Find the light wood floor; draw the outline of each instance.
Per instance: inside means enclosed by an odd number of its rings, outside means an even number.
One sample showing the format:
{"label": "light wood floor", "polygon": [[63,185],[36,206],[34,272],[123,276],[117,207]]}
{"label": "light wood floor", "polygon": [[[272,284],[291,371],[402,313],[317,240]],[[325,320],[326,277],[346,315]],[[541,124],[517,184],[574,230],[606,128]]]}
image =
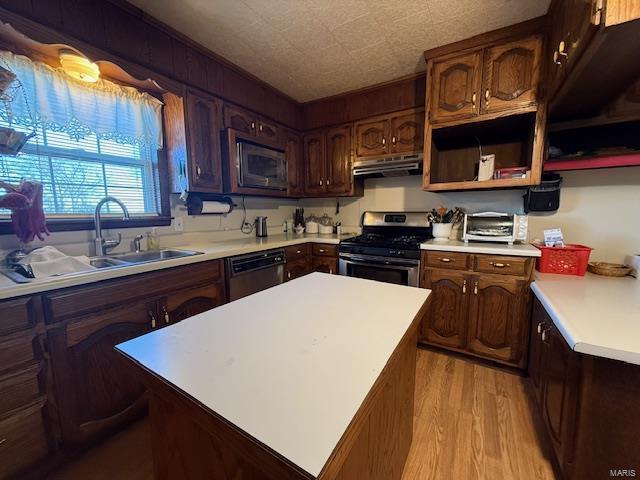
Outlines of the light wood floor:
{"label": "light wood floor", "polygon": [[[555,479],[546,448],[541,444],[537,430],[538,426],[525,386],[525,378],[469,360],[426,350],[418,349],[414,436],[413,442],[402,480],[462,480],[473,479],[504,480]],[[49,478],[57,480],[149,480],[153,479],[148,423],[141,421],[93,450]]]}

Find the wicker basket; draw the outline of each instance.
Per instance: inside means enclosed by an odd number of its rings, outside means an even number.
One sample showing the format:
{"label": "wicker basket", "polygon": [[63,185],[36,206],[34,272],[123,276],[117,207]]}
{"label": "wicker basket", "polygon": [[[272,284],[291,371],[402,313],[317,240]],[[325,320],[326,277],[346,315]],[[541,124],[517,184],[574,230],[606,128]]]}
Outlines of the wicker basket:
{"label": "wicker basket", "polygon": [[588,271],[595,274],[604,276],[615,277],[623,277],[629,274],[632,270],[631,268],[625,265],[603,262],[590,262],[588,265]]}

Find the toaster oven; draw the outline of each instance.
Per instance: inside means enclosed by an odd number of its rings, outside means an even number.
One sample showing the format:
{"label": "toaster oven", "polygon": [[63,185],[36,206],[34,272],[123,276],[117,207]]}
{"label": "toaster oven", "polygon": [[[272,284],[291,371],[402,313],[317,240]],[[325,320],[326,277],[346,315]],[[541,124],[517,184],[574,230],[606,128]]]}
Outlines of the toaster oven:
{"label": "toaster oven", "polygon": [[519,241],[524,243],[527,239],[528,233],[528,216],[495,212],[482,212],[473,214],[465,214],[463,226],[463,241],[467,242],[472,241],[502,242],[512,244]]}

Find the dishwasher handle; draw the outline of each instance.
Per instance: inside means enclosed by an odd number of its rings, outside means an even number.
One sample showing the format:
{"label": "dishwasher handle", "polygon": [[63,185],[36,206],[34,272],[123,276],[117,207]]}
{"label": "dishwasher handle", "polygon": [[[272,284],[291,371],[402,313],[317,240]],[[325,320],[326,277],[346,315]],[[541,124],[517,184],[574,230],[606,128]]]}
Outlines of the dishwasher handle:
{"label": "dishwasher handle", "polygon": [[229,261],[230,275],[234,276],[243,274],[258,270],[283,264],[285,263],[285,257],[283,249],[265,252],[255,253],[236,257],[232,257]]}

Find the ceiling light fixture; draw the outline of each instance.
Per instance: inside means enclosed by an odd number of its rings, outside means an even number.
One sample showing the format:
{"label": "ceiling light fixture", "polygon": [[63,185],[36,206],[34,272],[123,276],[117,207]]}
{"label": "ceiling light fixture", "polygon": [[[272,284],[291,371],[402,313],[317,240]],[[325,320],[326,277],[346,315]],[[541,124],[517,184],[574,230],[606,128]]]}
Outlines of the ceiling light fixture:
{"label": "ceiling light fixture", "polygon": [[65,73],[74,78],[89,83],[94,83],[99,79],[100,73],[98,65],[90,61],[85,57],[72,53],[60,53],[60,63]]}

